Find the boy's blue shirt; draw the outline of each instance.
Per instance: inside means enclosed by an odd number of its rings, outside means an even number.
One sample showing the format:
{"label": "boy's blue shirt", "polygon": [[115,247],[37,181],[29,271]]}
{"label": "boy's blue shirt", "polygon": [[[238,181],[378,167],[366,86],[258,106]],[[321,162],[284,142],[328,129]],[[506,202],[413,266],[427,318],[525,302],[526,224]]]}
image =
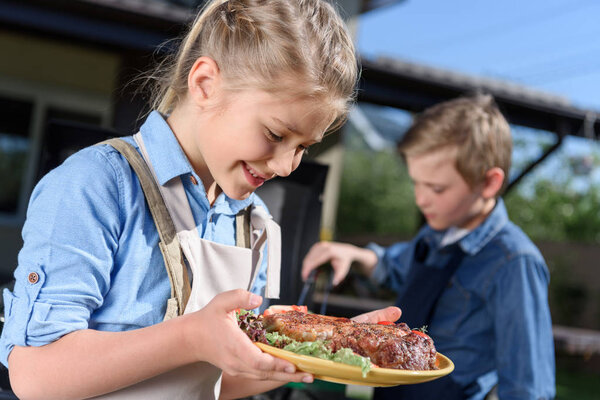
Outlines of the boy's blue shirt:
{"label": "boy's blue shirt", "polygon": [[[541,253],[526,235],[509,220],[503,200],[499,199],[495,208],[482,224],[457,242],[466,255],[459,268],[439,299],[428,332],[434,340],[437,350],[454,361],[455,369],[451,376],[458,384],[470,386],[469,399],[481,399],[497,383],[499,399],[549,399],[555,396],[555,362],[551,320],[547,297],[548,293],[549,273]],[[403,283],[411,266],[416,242],[422,237],[429,244],[430,250],[425,262],[425,268],[443,268],[446,256],[440,252],[440,243],[444,233],[424,226],[413,240],[395,244],[387,248],[372,244],[368,246],[378,254],[379,262],[372,275],[376,281],[399,292],[403,291]]]}
{"label": "boy's blue shirt", "polygon": [[[23,231],[24,246],[20,252],[15,273],[16,283],[13,291],[4,290],[5,322],[0,342],[0,361],[7,366],[7,357],[14,346],[41,346],[56,340],[70,332],[87,328],[109,331],[126,331],[162,322],[171,288],[158,244],[158,235],[136,175],[122,156],[108,144],[82,149],[43,178],[33,191]],[[227,245],[235,245],[235,214],[250,204],[266,206],[255,194],[244,200],[233,200],[221,193],[211,208],[200,179],[194,171],[165,120],[158,112],[152,112],[140,129],[160,184],[176,177],[181,177],[200,236],[205,239]],[[261,294],[266,281],[266,263],[264,263],[251,291]],[[37,274],[38,281],[30,284],[30,274]],[[127,141],[137,147],[130,136]],[[192,182],[192,175],[198,184]]]}

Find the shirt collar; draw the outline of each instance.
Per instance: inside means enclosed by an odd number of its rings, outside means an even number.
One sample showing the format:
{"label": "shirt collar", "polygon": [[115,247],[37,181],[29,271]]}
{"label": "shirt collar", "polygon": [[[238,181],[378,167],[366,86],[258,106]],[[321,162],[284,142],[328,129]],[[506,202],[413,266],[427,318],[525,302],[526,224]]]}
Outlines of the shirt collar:
{"label": "shirt collar", "polygon": [[[193,170],[191,165],[173,132],[163,116],[158,111],[152,111],[140,129],[146,150],[151,161],[159,184],[163,185],[174,178],[182,175],[193,174],[202,190],[205,192],[202,182]],[[222,192],[217,198],[213,206],[216,213],[229,215],[236,214],[241,210],[254,202],[254,193],[244,200],[239,200],[231,199]]]}
{"label": "shirt collar", "polygon": [[159,184],[163,185],[174,177],[186,174],[192,173],[193,169],[177,140],[173,132],[161,114],[154,110],[148,117],[140,129],[146,150],[151,161]]}
{"label": "shirt collar", "polygon": [[508,221],[508,214],[504,203],[502,199],[498,197],[495,207],[487,218],[469,234],[459,241],[461,248],[467,253],[472,255],[478,253],[488,242],[494,238],[499,231],[505,226]]}

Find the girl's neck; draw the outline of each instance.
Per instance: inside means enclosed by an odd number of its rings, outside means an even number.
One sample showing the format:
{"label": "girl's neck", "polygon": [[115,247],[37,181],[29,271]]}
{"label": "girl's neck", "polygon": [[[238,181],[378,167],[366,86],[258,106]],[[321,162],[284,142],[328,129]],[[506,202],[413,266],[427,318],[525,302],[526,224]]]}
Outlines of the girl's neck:
{"label": "girl's neck", "polygon": [[194,121],[191,122],[183,115],[187,113],[179,107],[176,107],[167,119],[167,121],[185,155],[193,169],[200,179],[204,187],[209,204],[212,206],[219,195],[222,191],[212,176],[205,162],[201,152],[194,140],[193,134],[194,130],[193,126],[202,126],[202,122]]}

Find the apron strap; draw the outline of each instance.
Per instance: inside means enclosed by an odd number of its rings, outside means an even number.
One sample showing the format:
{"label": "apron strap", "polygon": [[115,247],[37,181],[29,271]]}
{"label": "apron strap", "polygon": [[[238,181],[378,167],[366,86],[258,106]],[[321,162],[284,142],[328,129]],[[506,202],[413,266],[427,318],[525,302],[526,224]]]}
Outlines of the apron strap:
{"label": "apron strap", "polygon": [[171,287],[171,297],[168,302],[164,319],[167,320],[183,313],[191,292],[191,286],[181,248],[176,234],[175,227],[156,183],[148,166],[135,148],[130,144],[119,138],[114,138],[98,143],[110,145],[122,154],[129,163],[138,177],[158,232],[160,240],[159,245],[165,264]]}
{"label": "apron strap", "polygon": [[[184,231],[197,231],[195,222],[191,208],[180,177],[180,176],[173,178],[161,185],[157,183],[157,186],[174,225],[177,233]],[[140,133],[139,132],[133,135],[134,140],[138,146],[143,159],[145,160],[155,182],[159,182],[154,170],[153,166]]]}
{"label": "apron strap", "polygon": [[252,244],[252,247],[258,250],[263,246],[268,237],[267,266],[267,280],[265,290],[265,297],[278,299],[280,295],[280,277],[281,255],[281,233],[279,225],[271,217],[262,206],[257,206],[251,209],[251,220],[252,228],[263,232]]}
{"label": "apron strap", "polygon": [[252,206],[251,205],[241,210],[240,210],[236,216],[236,246],[244,248],[251,248],[251,230],[250,215]]}

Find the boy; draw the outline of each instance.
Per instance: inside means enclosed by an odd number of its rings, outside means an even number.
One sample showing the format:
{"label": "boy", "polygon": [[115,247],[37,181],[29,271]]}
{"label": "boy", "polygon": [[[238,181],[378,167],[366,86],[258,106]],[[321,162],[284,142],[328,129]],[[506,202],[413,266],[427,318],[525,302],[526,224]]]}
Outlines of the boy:
{"label": "boy", "polygon": [[398,148],[406,163],[413,183],[416,203],[427,222],[412,241],[394,244],[386,249],[371,243],[366,249],[340,243],[317,243],[308,253],[303,264],[302,277],[306,278],[311,271],[329,260],[335,271],[334,284],[338,284],[346,275],[353,261],[359,264],[366,275],[398,292],[397,304],[404,311],[401,320],[416,329],[425,324],[439,351],[455,362],[455,371],[449,376],[429,383],[376,389],[375,399],[483,399],[496,385],[499,399],[549,399],[555,395],[553,337],[547,297],[549,274],[544,259],[536,247],[520,229],[509,221],[501,195],[510,167],[512,145],[509,126],[490,96],[479,95],[451,100],[427,109],[406,133]]}

